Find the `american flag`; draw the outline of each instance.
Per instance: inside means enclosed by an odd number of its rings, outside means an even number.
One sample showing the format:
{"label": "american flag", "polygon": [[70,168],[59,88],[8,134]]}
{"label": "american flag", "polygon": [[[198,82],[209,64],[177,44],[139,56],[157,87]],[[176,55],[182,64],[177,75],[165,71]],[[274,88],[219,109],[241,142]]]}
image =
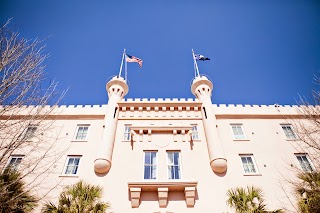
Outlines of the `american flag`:
{"label": "american flag", "polygon": [[138,63],[140,68],[142,68],[142,66],[143,60],[140,59],[134,56],[133,56],[126,54],[126,62],[134,62]]}

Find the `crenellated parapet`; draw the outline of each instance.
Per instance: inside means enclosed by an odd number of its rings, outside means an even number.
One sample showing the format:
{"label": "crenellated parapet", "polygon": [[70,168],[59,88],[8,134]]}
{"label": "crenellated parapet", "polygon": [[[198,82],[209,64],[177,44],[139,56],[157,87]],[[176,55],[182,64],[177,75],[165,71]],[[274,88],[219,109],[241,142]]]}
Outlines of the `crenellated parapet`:
{"label": "crenellated parapet", "polygon": [[[156,99],[139,98],[135,99],[123,99],[118,103],[120,114],[119,119],[152,118],[177,119],[182,118],[189,119],[201,117],[200,108],[201,110],[201,103],[198,99],[184,98],[179,99],[175,98],[171,99],[167,98],[163,99],[162,98]],[[280,105],[276,104],[270,105],[253,105],[231,104],[212,104],[217,119],[232,118],[282,118],[287,116],[291,116],[295,118],[304,118],[301,113],[302,107],[307,107],[312,108],[316,111],[320,111],[320,106],[316,106]],[[81,117],[103,119],[105,115],[108,104],[102,105],[65,105],[49,106],[49,105],[40,107],[31,105],[12,108],[5,113],[5,106],[0,106],[0,111],[3,112],[0,117],[39,114],[43,113],[51,115],[47,119],[55,118],[56,119],[76,118]]]}

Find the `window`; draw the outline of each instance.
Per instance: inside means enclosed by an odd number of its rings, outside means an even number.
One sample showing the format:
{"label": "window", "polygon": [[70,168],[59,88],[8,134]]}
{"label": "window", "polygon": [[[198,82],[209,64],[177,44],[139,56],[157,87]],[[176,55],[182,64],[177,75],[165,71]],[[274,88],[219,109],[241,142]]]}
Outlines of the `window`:
{"label": "window", "polygon": [[171,179],[181,179],[180,164],[180,152],[167,152],[168,166],[168,178]]}
{"label": "window", "polygon": [[192,140],[199,140],[200,138],[199,139],[198,127],[199,126],[196,125],[192,126]]}
{"label": "window", "polygon": [[285,134],[287,139],[295,139],[297,138],[293,131],[292,127],[290,126],[292,125],[281,125],[283,130]]}
{"label": "window", "polygon": [[21,155],[19,156],[11,156],[6,167],[10,167],[15,170],[17,170],[22,160],[23,157],[25,157]]}
{"label": "window", "polygon": [[64,174],[69,175],[76,175],[78,170],[80,160],[81,156],[68,156],[66,162],[64,170]]}
{"label": "window", "polygon": [[258,173],[257,167],[255,162],[254,159],[253,155],[240,155],[243,167],[244,173],[247,174],[253,174]]}
{"label": "window", "polygon": [[23,138],[25,139],[23,140],[26,140],[31,139],[34,135],[37,129],[37,127],[35,126],[29,126],[26,131]]}
{"label": "window", "polygon": [[243,129],[243,125],[241,124],[231,124],[233,135],[235,140],[242,140],[246,139],[246,137]]}
{"label": "window", "polygon": [[81,141],[86,140],[88,131],[89,125],[78,125],[77,128],[75,138],[75,140],[79,140]]}
{"label": "window", "polygon": [[124,140],[129,141],[131,138],[131,132],[130,134],[131,129],[130,126],[125,126],[124,135]]}
{"label": "window", "polygon": [[314,168],[311,163],[307,154],[295,154],[297,159],[298,159],[299,163],[301,167],[304,172],[313,172],[314,170]]}
{"label": "window", "polygon": [[145,151],[144,158],[144,179],[156,179],[157,177],[157,152],[155,151]]}

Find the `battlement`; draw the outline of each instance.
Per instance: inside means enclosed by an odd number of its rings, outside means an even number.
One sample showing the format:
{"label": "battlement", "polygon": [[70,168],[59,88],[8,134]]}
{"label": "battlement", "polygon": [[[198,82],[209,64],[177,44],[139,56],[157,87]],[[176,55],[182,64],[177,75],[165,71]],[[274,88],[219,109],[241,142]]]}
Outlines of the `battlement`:
{"label": "battlement", "polygon": [[[188,98],[172,98],[174,99],[166,98],[157,98],[159,99],[151,98],[150,99],[144,98],[129,98],[127,99],[123,99],[118,104],[119,106],[120,118],[124,119],[128,117],[135,117],[139,118],[148,116],[146,117],[153,117],[152,114],[157,114],[158,117],[176,118],[178,114],[184,114],[188,117],[192,117],[201,118],[201,108],[202,104],[198,99]],[[305,106],[289,105],[280,105],[276,104],[270,105],[254,105],[232,104],[213,104],[214,111],[217,117],[217,118],[246,117],[255,117],[272,116],[270,115],[279,116],[297,115],[301,114],[298,110]],[[42,107],[31,105],[14,108],[11,112],[5,113],[5,115],[26,115],[34,113],[40,114],[44,113],[52,115],[67,116],[87,116],[103,118],[105,114],[108,104],[102,105],[69,105],[49,106],[49,105]],[[320,106],[308,106],[316,111],[320,111]],[[6,106],[1,106],[0,110],[4,110]]]}
{"label": "battlement", "polygon": [[190,98],[158,98],[140,98],[128,98],[126,99],[122,99],[121,103],[122,102],[126,102],[130,103],[135,102],[133,103],[148,102],[199,102],[199,100],[198,99]]}

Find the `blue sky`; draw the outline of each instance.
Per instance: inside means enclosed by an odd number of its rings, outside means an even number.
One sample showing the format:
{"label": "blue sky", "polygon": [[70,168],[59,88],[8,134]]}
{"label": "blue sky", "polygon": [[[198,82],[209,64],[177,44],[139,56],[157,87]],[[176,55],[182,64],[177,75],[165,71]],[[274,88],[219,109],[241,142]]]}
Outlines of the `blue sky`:
{"label": "blue sky", "polygon": [[299,95],[308,95],[313,87],[313,75],[320,71],[320,2],[295,0],[229,1],[200,0],[196,1],[183,0],[139,1],[90,1],[60,0],[52,1],[34,0],[26,1],[0,0],[0,24],[6,23],[7,19],[13,17],[12,24],[24,37],[31,38],[48,38],[46,42],[50,58],[46,61],[48,78],[55,79],[60,82],[59,90],[70,88],[61,104],[107,104],[107,94],[105,90],[105,84],[109,77],[118,74],[123,48],[127,49],[128,54],[139,57],[144,61],[142,69],[135,63],[128,64],[129,93],[126,98],[191,98],[190,83],[194,75],[191,49],[212,59],[198,64],[201,73],[210,76],[215,86],[212,99],[214,103],[237,104],[294,104]]}

